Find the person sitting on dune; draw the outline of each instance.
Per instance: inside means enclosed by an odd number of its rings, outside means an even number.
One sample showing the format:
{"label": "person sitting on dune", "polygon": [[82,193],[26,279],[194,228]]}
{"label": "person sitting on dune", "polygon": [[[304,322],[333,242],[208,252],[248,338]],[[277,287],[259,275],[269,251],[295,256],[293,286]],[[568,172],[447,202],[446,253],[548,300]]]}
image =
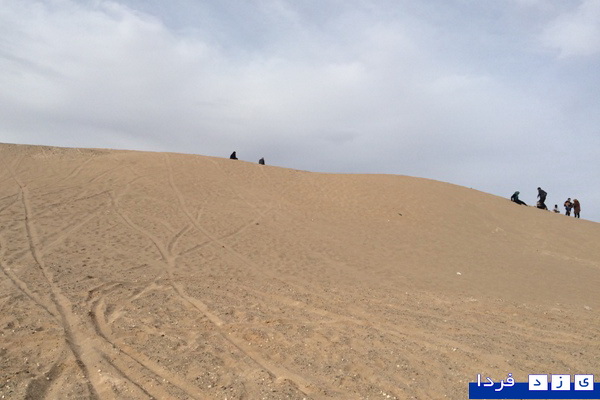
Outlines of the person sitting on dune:
{"label": "person sitting on dune", "polygon": [[519,197],[520,192],[518,191],[516,191],[511,197],[511,201],[512,201],[518,204],[522,205],[526,205],[526,203],[520,200]]}
{"label": "person sitting on dune", "polygon": [[236,151],[235,151],[230,155],[230,159],[236,160],[238,159],[236,155]]}

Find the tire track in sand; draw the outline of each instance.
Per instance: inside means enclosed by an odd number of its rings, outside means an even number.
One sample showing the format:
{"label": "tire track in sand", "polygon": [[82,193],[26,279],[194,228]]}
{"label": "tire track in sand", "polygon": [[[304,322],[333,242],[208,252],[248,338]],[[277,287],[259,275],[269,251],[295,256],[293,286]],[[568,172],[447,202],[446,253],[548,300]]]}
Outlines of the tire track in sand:
{"label": "tire track in sand", "polygon": [[[97,216],[104,210],[104,206],[99,206],[80,221],[75,221],[70,223],[65,227],[62,228],[57,232],[50,234],[39,240],[38,245],[43,251],[45,253],[62,243],[63,241],[76,232]],[[20,250],[14,253],[9,259],[11,263],[18,263],[29,254],[31,254],[30,248],[25,248],[27,249]]]}
{"label": "tire track in sand", "polygon": [[[298,390],[307,395],[314,392],[312,384],[301,377],[289,371],[271,364],[258,353],[250,349],[240,340],[225,332],[222,327],[224,323],[216,314],[212,313],[208,307],[201,301],[188,295],[183,288],[174,281],[173,272],[175,268],[175,257],[169,253],[168,248],[154,235],[150,232],[134,223],[130,218],[121,211],[118,202],[118,197],[112,191],[110,194],[113,207],[115,211],[125,223],[128,226],[133,230],[144,236],[152,242],[157,249],[163,261],[167,266],[166,270],[170,285],[176,294],[187,307],[201,312],[215,327],[217,332],[225,341],[277,381],[287,380],[296,386]],[[167,372],[163,370],[156,370],[156,365],[144,355],[138,353],[127,345],[128,354],[133,357],[137,358],[137,362],[144,367],[153,370],[158,371],[162,374]],[[193,219],[186,208],[186,214],[192,220]],[[199,227],[196,221],[191,221],[194,226]],[[101,324],[97,327],[101,332]],[[173,176],[169,175],[171,181]],[[109,336],[106,340],[110,341]]]}
{"label": "tire track in sand", "polygon": [[[204,302],[187,294],[182,286],[173,282],[174,287],[181,297],[205,315],[218,329],[222,337],[229,342],[243,354],[272,376],[278,381],[287,380],[294,384],[300,391],[306,395],[312,395],[318,390],[322,390],[324,385],[320,384],[318,389],[314,384],[303,377],[288,370],[283,367],[276,366],[270,361],[262,356],[259,352],[247,347],[244,341],[224,332],[223,328],[224,322],[215,314],[211,313]],[[181,210],[194,227],[214,242],[219,244],[246,264],[257,268],[258,267],[238,253],[231,249],[218,239],[214,238],[195,220],[185,204],[184,198],[174,182],[172,167],[168,155],[165,154],[165,160],[168,172],[169,183],[177,199]],[[175,260],[171,257],[167,257],[166,261],[173,264]],[[327,388],[330,393],[336,393],[332,388]],[[264,215],[258,210],[256,210],[259,215]],[[172,264],[170,268],[175,267]]]}
{"label": "tire track in sand", "polygon": [[[103,296],[96,292],[94,294],[90,293],[90,317],[97,335],[103,339],[112,349],[116,349],[119,352],[109,357],[105,355],[103,356],[111,359],[111,364],[127,379],[134,385],[146,392],[151,392],[151,397],[160,398],[171,398],[168,392],[160,387],[154,386],[149,387],[142,385],[147,375],[143,373],[144,370],[148,371],[157,378],[158,385],[169,385],[178,389],[193,399],[200,399],[204,398],[203,393],[198,388],[154,362],[146,356],[125,343],[117,342],[112,336],[112,331],[106,319],[106,307]],[[129,372],[124,373],[125,369]]]}
{"label": "tire track in sand", "polygon": [[65,379],[65,371],[69,369],[65,364],[66,358],[66,353],[63,349],[59,358],[53,364],[48,371],[30,380],[27,385],[25,397],[25,400],[54,399],[58,397],[57,388],[63,389],[62,385]]}
{"label": "tire track in sand", "polygon": [[[83,340],[89,342],[82,351],[76,340],[79,334],[71,329],[75,321],[71,325],[69,321],[75,317],[69,313],[71,309],[70,303],[62,294],[57,286],[53,285],[54,280],[51,270],[46,269],[42,259],[45,251],[63,241],[86,224],[104,209],[100,206],[83,220],[70,223],[56,234],[48,235],[54,238],[49,245],[43,246],[40,242],[35,228],[26,186],[13,173],[13,177],[20,189],[17,198],[21,199],[25,212],[26,231],[28,236],[29,250],[47,282],[51,284],[50,292],[51,302],[57,309],[54,313],[48,309],[45,304],[28,288],[26,283],[20,280],[9,268],[5,268],[3,271],[21,291],[37,303],[55,318],[65,333],[66,349],[75,356],[75,365],[68,367],[64,366],[65,358],[64,353],[55,365],[64,365],[60,369],[58,375],[54,373],[58,370],[53,367],[48,373],[38,379],[32,380],[28,386],[28,398],[55,398],[65,390],[63,386],[68,380],[64,373],[65,368],[70,368],[80,369],[83,373],[89,393],[90,398],[97,399],[102,393],[102,397],[115,399],[115,394],[108,391],[99,392],[96,387],[112,385],[112,389],[116,390],[115,381],[122,385],[123,381],[113,379],[105,373],[99,378],[95,376],[97,385],[90,378],[90,363],[99,359],[110,365],[117,374],[122,376],[125,383],[139,389],[139,385],[133,381],[120,369],[114,366],[107,358],[105,352],[113,350],[114,346],[109,346],[92,335],[82,335],[87,337]],[[152,398],[166,398],[170,397],[167,393],[158,391]],[[84,358],[83,351],[90,354]],[[108,192],[105,191],[94,195],[101,195]],[[0,251],[5,251],[3,246]],[[98,350],[104,347],[104,351]]]}
{"label": "tire track in sand", "polygon": [[46,267],[43,256],[43,252],[39,244],[39,240],[35,225],[32,219],[33,214],[29,197],[29,191],[27,187],[16,175],[8,165],[3,162],[5,166],[10,172],[13,178],[19,187],[21,192],[21,198],[25,216],[25,225],[30,251],[35,263],[41,271],[50,288],[50,296],[53,303],[58,312],[67,344],[72,353],[75,358],[76,363],[82,372],[86,381],[86,385],[91,399],[100,399],[101,385],[101,381],[93,366],[98,360],[93,349],[86,348],[85,343],[85,333],[80,330],[77,326],[77,319],[72,310],[72,306],[69,300],[61,291],[54,281],[54,277],[50,269]]}
{"label": "tire track in sand", "polygon": [[[194,399],[201,397],[195,389],[157,364],[127,345],[118,343],[113,337],[107,318],[108,313],[104,298],[116,289],[123,287],[123,282],[105,282],[89,290],[87,298],[85,302],[88,310],[88,316],[95,332],[100,341],[98,345],[101,358],[114,369],[114,371],[137,390],[142,392],[152,399],[160,399],[173,397],[160,386],[144,385],[149,380],[148,375],[143,372],[148,371],[157,378],[155,382],[159,385],[170,385]],[[139,293],[149,291],[158,286],[153,282]],[[113,310],[113,320],[120,316],[120,310]],[[126,303],[132,302],[131,297]],[[134,300],[139,294],[132,297]],[[119,306],[124,307],[123,302]]]}
{"label": "tire track in sand", "polygon": [[4,264],[4,260],[5,246],[4,241],[2,237],[0,237],[0,269],[3,273],[13,284],[13,285],[31,300],[49,314],[52,318],[57,319],[57,310],[50,310],[43,300],[34,292],[30,290],[27,284],[23,281],[9,268]]}
{"label": "tire track in sand", "polygon": [[16,196],[16,198],[14,199],[6,205],[1,208],[0,209],[0,213],[9,208],[13,205],[19,202],[19,193],[11,195],[5,197],[5,198],[0,199],[0,201],[4,200],[4,199]]}
{"label": "tire track in sand", "polygon": [[78,166],[71,171],[67,176],[60,180],[64,181],[72,179],[79,175],[86,165],[95,159],[95,155],[91,155],[84,161]]}

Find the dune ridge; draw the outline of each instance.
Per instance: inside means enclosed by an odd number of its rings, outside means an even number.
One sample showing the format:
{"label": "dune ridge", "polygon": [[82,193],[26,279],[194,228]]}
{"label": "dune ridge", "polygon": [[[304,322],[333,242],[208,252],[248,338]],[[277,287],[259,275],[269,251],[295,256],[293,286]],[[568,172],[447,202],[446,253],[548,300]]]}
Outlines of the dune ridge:
{"label": "dune ridge", "polygon": [[448,183],[396,175],[352,175],[314,173],[212,157],[177,154],[0,144],[0,310],[0,397],[20,399],[327,399],[419,399],[468,398],[468,384],[479,373],[499,377],[511,372],[519,382],[532,373],[593,374],[600,362],[600,294],[600,224],[513,204],[510,200]]}

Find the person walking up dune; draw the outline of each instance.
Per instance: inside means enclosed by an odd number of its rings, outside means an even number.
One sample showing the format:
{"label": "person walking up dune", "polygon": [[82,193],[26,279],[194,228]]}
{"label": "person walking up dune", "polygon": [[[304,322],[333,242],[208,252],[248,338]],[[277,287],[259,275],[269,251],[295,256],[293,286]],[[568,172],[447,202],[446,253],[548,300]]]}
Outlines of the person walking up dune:
{"label": "person walking up dune", "polygon": [[538,208],[540,208],[547,209],[547,205],[546,207],[545,202],[547,195],[547,193],[539,187],[537,188],[538,192],[539,202]]}

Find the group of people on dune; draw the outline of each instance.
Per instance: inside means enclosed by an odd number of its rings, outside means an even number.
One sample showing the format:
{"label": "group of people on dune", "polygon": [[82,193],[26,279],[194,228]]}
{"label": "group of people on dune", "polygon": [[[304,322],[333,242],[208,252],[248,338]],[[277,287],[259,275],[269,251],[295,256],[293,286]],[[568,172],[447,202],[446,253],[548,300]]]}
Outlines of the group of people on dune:
{"label": "group of people on dune", "polygon": [[[237,160],[238,160],[237,155],[235,150],[230,156],[230,159]],[[264,158],[260,158],[258,162],[261,165],[265,165],[265,161]]]}
{"label": "group of people on dune", "polygon": [[[565,211],[565,215],[570,216],[572,211],[573,209],[575,218],[580,218],[581,205],[578,199],[574,199],[568,198],[564,203]],[[545,202],[547,194],[544,190],[538,187],[538,199],[536,207],[542,209],[548,210]],[[528,205],[519,199],[520,192],[516,191],[511,197],[511,201],[521,205]],[[556,213],[561,213],[556,203],[553,210]]]}

